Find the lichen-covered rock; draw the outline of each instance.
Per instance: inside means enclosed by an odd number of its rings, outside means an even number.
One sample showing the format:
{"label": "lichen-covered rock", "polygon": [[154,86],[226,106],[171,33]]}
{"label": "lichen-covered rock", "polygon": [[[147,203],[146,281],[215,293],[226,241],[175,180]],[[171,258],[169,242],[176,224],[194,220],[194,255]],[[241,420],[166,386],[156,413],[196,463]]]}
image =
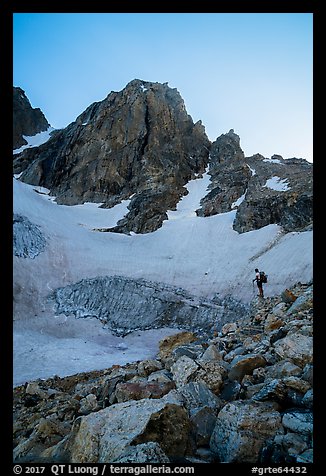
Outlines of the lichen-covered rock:
{"label": "lichen-covered rock", "polygon": [[170,460],[167,456],[162,450],[160,446],[157,442],[149,442],[147,443],[139,444],[135,446],[131,446],[126,448],[126,450],[115,460],[111,462],[115,463],[159,463],[161,464],[166,463],[170,463]]}
{"label": "lichen-covered rock", "polygon": [[175,388],[175,383],[171,381],[167,382],[146,382],[121,382],[116,385],[115,394],[118,403],[125,402],[129,400],[140,400],[144,398],[160,398],[174,388]]}
{"label": "lichen-covered rock", "polygon": [[190,379],[194,376],[199,368],[198,364],[197,364],[190,358],[186,356],[182,356],[172,365],[171,370],[172,374],[177,386],[178,387],[182,386],[188,383]]}
{"label": "lichen-covered rock", "polygon": [[[78,318],[91,317],[96,317],[102,322],[107,324],[111,331],[118,335],[125,335],[133,330],[166,327],[196,329],[200,328],[207,332],[214,324],[219,315],[227,319],[229,310],[221,306],[217,307],[214,303],[210,305],[192,305],[192,296],[186,291],[176,287],[143,279],[134,279],[121,276],[103,276],[83,280],[55,290],[50,297],[58,313],[73,314]],[[180,346],[179,338],[187,340],[195,339],[194,334],[187,333],[161,344],[161,352],[170,354],[176,346]],[[184,315],[188,315],[185,323]]]}
{"label": "lichen-covered rock", "polygon": [[101,407],[99,405],[96,396],[93,394],[89,394],[80,401],[80,406],[79,413],[83,415],[84,414],[88,414],[95,411],[100,410]]}
{"label": "lichen-covered rock", "polygon": [[226,371],[225,367],[216,361],[202,361],[200,363],[200,367],[197,371],[193,378],[194,382],[201,382],[205,383],[212,392],[217,395],[219,394],[223,384],[223,379],[226,375]]}
{"label": "lichen-covered rock", "polygon": [[250,403],[243,401],[236,401],[225,405],[219,413],[217,419],[210,442],[210,447],[218,456],[221,462],[248,463],[253,463],[259,461],[259,454],[263,446],[267,440],[273,438],[278,434],[283,434],[284,431],[282,426],[280,413],[274,409],[270,404],[258,403]]}
{"label": "lichen-covered rock", "polygon": [[313,415],[311,411],[307,410],[302,410],[296,409],[298,410],[290,410],[284,413],[282,420],[282,423],[284,427],[296,433],[300,433],[306,435],[312,435],[313,427]]}
{"label": "lichen-covered rock", "polygon": [[222,403],[221,399],[212,392],[205,383],[201,382],[194,382],[192,381],[187,384],[178,388],[178,393],[182,398],[184,406],[190,413],[190,414],[198,408],[203,406],[212,408],[215,413],[222,407]]}

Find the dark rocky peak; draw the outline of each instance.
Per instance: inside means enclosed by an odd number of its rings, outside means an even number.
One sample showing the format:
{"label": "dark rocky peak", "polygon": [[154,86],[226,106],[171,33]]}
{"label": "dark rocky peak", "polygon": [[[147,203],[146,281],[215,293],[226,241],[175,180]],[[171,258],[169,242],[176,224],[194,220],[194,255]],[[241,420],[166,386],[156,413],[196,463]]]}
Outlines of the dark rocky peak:
{"label": "dark rocky peak", "polygon": [[239,206],[234,224],[234,229],[240,232],[250,231],[274,223],[281,225],[286,232],[293,231],[299,231],[311,225],[313,221],[313,165],[304,159],[284,159],[279,155],[274,155],[270,158],[265,158],[259,154],[245,158],[252,175],[250,179],[244,201]]}
{"label": "dark rocky peak", "polygon": [[208,216],[231,211],[234,203],[245,193],[251,174],[245,160],[245,157],[240,145],[240,138],[232,128],[229,132],[218,137],[211,147],[210,152],[209,174],[211,175],[211,182],[208,195],[201,201],[201,208],[197,211],[197,215],[202,216]]}
{"label": "dark rocky peak", "polygon": [[[295,159],[297,158],[285,159],[279,155],[272,155],[271,158],[266,158],[259,154],[255,154],[254,156],[246,157],[246,162],[250,168],[255,181],[261,184],[262,188],[265,188],[266,181],[275,177],[277,177],[285,182],[288,182],[288,187],[299,186],[303,184],[305,188],[312,189],[312,175],[313,167],[311,163],[303,159]],[[261,190],[261,194],[265,194],[265,190]]]}
{"label": "dark rocky peak", "polygon": [[229,132],[218,137],[212,144],[210,154],[210,173],[212,169],[220,164],[223,164],[223,167],[227,167],[231,165],[236,166],[240,162],[244,162],[244,154],[240,146],[240,137],[236,134],[232,128]]}
{"label": "dark rocky peak", "polygon": [[121,92],[112,92],[102,101],[92,104],[71,124],[54,135],[50,141],[37,148],[23,151],[14,162],[15,173],[23,172],[21,180],[31,184],[46,186],[56,198],[57,203],[72,205],[89,201],[103,203],[102,207],[110,207],[134,195],[133,199],[129,206],[130,212],[114,231],[143,233],[157,229],[167,217],[166,210],[174,208],[181,197],[187,192],[184,186],[188,181],[204,171],[208,161],[210,142],[200,121],[194,125],[191,117],[187,114],[183,100],[178,91],[165,84],[136,80],[131,81]]}
{"label": "dark rocky peak", "polygon": [[296,158],[286,159],[279,155],[275,154],[269,159],[260,154],[256,154],[250,157],[245,157],[240,145],[239,136],[231,129],[229,133],[223,134],[212,144],[210,152],[210,167],[211,183],[208,194],[201,200],[201,208],[196,212],[200,216],[208,216],[230,211],[236,209],[236,216],[234,222],[234,229],[241,233],[257,229],[270,224],[280,224],[285,232],[302,230],[312,225],[312,202],[313,198],[312,181],[313,166],[305,160]]}
{"label": "dark rocky peak", "polygon": [[16,149],[28,143],[23,136],[32,136],[40,132],[46,131],[50,126],[43,113],[39,108],[32,108],[24,90],[18,87],[13,87],[13,149]]}

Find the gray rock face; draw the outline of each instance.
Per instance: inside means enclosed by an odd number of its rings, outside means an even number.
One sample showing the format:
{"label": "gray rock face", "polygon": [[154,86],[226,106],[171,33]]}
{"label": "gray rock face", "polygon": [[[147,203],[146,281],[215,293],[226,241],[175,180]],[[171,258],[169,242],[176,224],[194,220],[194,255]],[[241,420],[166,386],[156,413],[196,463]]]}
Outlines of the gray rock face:
{"label": "gray rock face", "polygon": [[19,164],[25,162],[30,164],[20,179],[31,184],[43,185],[51,190],[51,194],[57,196],[57,203],[72,205],[88,201],[104,203],[103,207],[110,207],[134,195],[129,206],[130,214],[112,231],[142,233],[152,231],[158,228],[166,217],[166,210],[175,208],[176,204],[186,191],[183,186],[198,173],[203,172],[208,162],[208,150],[210,143],[200,122],[194,123],[186,111],[184,103],[178,91],[164,84],[133,80],[120,92],[112,92],[102,101],[91,105],[72,123],[64,129],[57,132],[49,142],[35,149],[24,151],[16,162],[16,172],[20,172]]}
{"label": "gray rock face", "polygon": [[46,241],[38,226],[32,223],[25,217],[20,215],[14,214],[13,221],[13,247],[14,255],[23,258],[29,258],[33,259],[44,250],[46,245]]}
{"label": "gray rock face", "polygon": [[13,87],[13,150],[27,144],[27,142],[23,137],[23,135],[28,136],[32,136],[40,132],[46,131],[50,126],[41,110],[38,108],[32,108],[30,103],[23,90],[18,87]]}
{"label": "gray rock face", "polygon": [[281,225],[286,232],[302,230],[313,223],[312,207],[313,203],[313,167],[311,163],[301,159],[290,159],[284,160],[279,156],[274,156],[270,159],[265,159],[258,154],[245,159],[250,170],[256,172],[251,177],[248,183],[245,199],[239,206],[233,228],[240,233],[260,228],[269,224],[275,223]]}
{"label": "gray rock face", "polygon": [[221,326],[226,320],[234,318],[234,310],[211,302],[202,302],[194,300],[193,296],[181,289],[140,279],[131,279],[123,277],[114,276],[85,279],[72,285],[57,289],[52,296],[58,313],[73,314],[77,317],[96,317],[106,324],[116,335],[125,335],[134,330],[140,330],[170,326],[199,331],[204,331]]}
{"label": "gray rock face", "polygon": [[155,442],[149,442],[127,448],[126,451],[115,460],[112,462],[115,463],[170,463],[170,460],[162,450],[159,444]]}

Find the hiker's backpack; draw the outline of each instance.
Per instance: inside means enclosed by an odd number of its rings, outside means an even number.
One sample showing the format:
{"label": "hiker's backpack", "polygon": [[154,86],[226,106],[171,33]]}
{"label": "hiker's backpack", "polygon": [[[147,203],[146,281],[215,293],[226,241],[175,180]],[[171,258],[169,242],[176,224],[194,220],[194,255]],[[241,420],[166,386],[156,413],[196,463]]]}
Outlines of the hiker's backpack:
{"label": "hiker's backpack", "polygon": [[263,283],[267,283],[267,276],[264,271],[260,271],[260,281]]}

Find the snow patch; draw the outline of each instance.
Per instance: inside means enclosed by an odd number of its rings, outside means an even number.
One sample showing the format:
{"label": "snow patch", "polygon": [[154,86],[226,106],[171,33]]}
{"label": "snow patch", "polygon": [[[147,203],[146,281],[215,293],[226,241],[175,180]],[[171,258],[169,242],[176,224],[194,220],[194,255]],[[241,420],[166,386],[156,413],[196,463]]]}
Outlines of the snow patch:
{"label": "snow patch", "polygon": [[285,191],[290,190],[290,188],[288,184],[288,179],[281,179],[281,178],[277,176],[273,176],[273,177],[267,180],[264,186],[265,187],[272,189],[276,191]]}
{"label": "snow patch", "polygon": [[51,133],[55,130],[53,127],[49,127],[46,131],[40,132],[33,136],[23,136],[23,137],[27,142],[27,144],[20,147],[21,148],[15,149],[14,148],[13,153],[16,154],[20,153],[27,148],[36,147],[37,147],[45,143],[50,139],[51,135]]}

